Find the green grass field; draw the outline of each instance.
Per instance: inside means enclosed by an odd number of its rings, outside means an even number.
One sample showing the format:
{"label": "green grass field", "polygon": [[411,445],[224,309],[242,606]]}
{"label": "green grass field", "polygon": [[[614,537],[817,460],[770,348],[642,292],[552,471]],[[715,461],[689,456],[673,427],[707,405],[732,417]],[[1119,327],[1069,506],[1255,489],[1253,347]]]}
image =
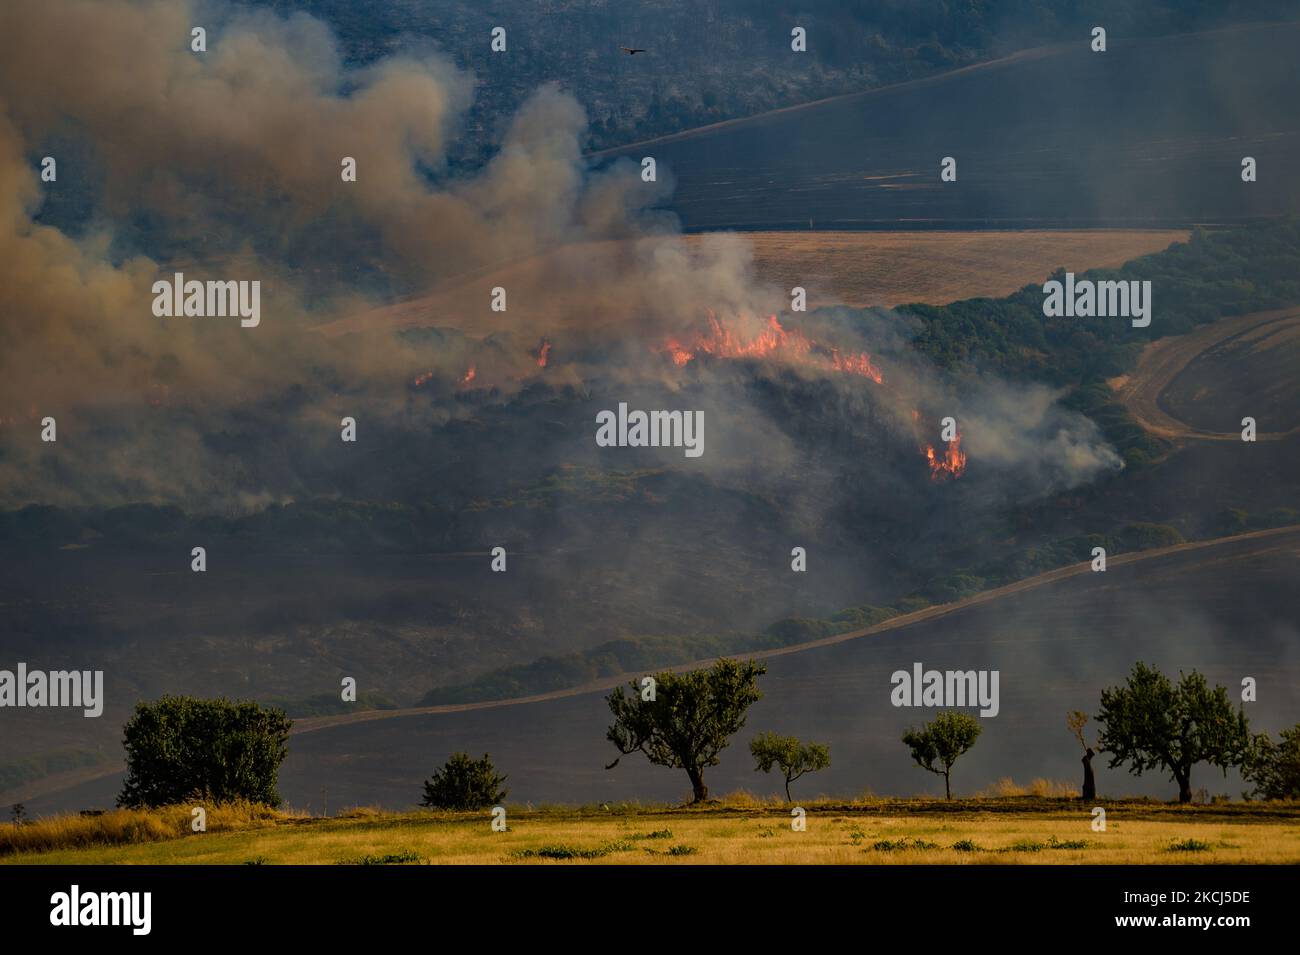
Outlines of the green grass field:
{"label": "green grass field", "polygon": [[187,806],[149,812],[118,811],[97,817],[53,817],[0,833],[0,862],[11,864],[495,864],[1021,864],[1300,863],[1300,803],[1246,803],[1182,806],[1144,801],[1101,802],[1107,808],[1106,831],[1093,831],[1091,809],[1074,799],[1034,797],[958,800],[876,800],[806,803],[806,830],[793,831],[788,807],[739,796],[700,809],[632,806],[540,808],[508,807],[506,832],[493,832],[490,813],[383,813],[360,808],[331,819],[279,813],[255,807],[216,807],[208,813],[208,832],[192,833]]}

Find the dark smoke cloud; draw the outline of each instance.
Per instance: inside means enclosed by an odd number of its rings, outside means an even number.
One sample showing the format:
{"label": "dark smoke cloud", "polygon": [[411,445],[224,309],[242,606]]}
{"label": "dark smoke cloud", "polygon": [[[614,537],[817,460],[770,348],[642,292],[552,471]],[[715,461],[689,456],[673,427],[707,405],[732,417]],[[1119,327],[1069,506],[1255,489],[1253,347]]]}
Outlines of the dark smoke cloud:
{"label": "dark smoke cloud", "polygon": [[[787,303],[786,293],[755,282],[748,242],[732,234],[684,243],[670,218],[651,209],[672,187],[669,169],[648,185],[629,161],[594,172],[583,161],[584,109],[552,85],[538,89],[506,126],[498,153],[480,172],[458,180],[445,176],[445,149],[472,94],[473,79],[433,52],[412,50],[358,69],[344,65],[328,26],[309,16],[149,0],[15,0],[0,15],[0,503],[110,504],[140,499],[242,509],[319,490],[295,476],[293,441],[317,448],[336,441],[340,415],[368,416],[416,434],[468,413],[453,385],[475,365],[478,383],[512,392],[538,376],[535,353],[544,336],[558,339],[547,382],[578,387],[595,375],[674,391],[680,384],[655,346],[715,310],[747,336]],[[1086,419],[1060,411],[1046,391],[997,384],[966,392],[969,449],[1010,470],[1042,459],[1041,438],[1061,443],[1053,470],[1035,475],[1044,488],[1083,481],[1115,462]],[[720,369],[705,378],[712,468],[748,475],[759,457],[775,471],[798,466],[804,452],[752,399],[733,374]],[[950,389],[926,365],[904,356],[908,330],[894,315],[869,313],[856,319],[803,317],[839,340],[896,353],[892,391],[876,395],[859,379],[836,384],[888,409],[901,432],[915,403],[940,406]],[[188,278],[261,280],[263,323],[250,330],[229,319],[155,318],[151,285],[179,267]],[[80,179],[96,183],[96,223],[149,219],[149,249],[135,248],[109,228],[72,234],[38,220],[43,194]],[[398,306],[378,306],[333,276],[354,257],[432,291]],[[284,435],[278,453],[252,462],[216,449],[214,438],[251,433]],[[72,140],[85,149],[61,158],[58,183],[39,183],[36,163],[52,143]],[[39,444],[39,418],[59,419],[58,451]],[[508,311],[490,312],[486,296],[496,284],[508,289]],[[208,30],[208,53],[189,51],[193,26]],[[358,182],[341,182],[340,159],[357,158]],[[400,333],[404,326],[439,326],[437,337]],[[793,374],[817,378],[826,372],[794,367]],[[438,386],[412,391],[416,375]]]}

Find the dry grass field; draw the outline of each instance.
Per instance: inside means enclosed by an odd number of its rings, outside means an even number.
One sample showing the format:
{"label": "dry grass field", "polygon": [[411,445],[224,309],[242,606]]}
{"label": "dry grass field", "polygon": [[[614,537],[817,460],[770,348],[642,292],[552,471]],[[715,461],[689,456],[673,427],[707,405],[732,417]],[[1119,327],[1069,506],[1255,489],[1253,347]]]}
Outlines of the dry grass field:
{"label": "dry grass field", "polygon": [[851,802],[806,801],[806,830],[793,831],[789,806],[741,793],[701,809],[616,806],[508,809],[508,831],[492,832],[489,813],[384,813],[360,808],[329,819],[241,807],[209,812],[207,833],[190,833],[188,808],[174,807],[151,814],[120,811],[96,817],[60,817],[34,822],[0,836],[0,862],[12,864],[750,864],[1057,864],[1300,863],[1300,804],[1242,803],[1184,806],[1144,801],[1102,801],[1107,809],[1106,831],[1093,831],[1091,809],[1068,797],[1035,795],[953,801],[864,799]]}
{"label": "dry grass field", "polygon": [[975,297],[1003,297],[1030,283],[1043,281],[1057,266],[1080,272],[1091,268],[1116,267],[1134,258],[1161,250],[1188,237],[1185,231],[1157,230],[1052,231],[1028,230],[1024,231],[757,232],[747,234],[753,248],[756,273],[763,280],[787,289],[799,284],[809,290],[809,308],[842,304],[856,307],[891,306],[909,303],[942,304]]}
{"label": "dry grass field", "polygon": [[[1030,283],[1041,282],[1058,266],[1079,272],[1098,267],[1112,267],[1188,238],[1182,230],[1032,230],[1024,231],[847,231],[825,232],[778,231],[741,233],[753,254],[754,276],[759,285],[774,290],[772,310],[788,305],[788,289],[798,284],[808,290],[808,307],[890,305],[906,303],[943,304],[960,299],[1006,295]],[[600,322],[613,326],[628,321],[640,294],[630,264],[658,245],[675,250],[672,240],[646,240],[639,245],[612,241],[566,246],[492,270],[458,278],[417,297],[390,305],[363,311],[319,327],[328,336],[385,328],[445,327],[461,329],[477,337],[517,328],[520,318],[541,333]],[[628,282],[608,281],[594,288],[575,281],[570,294],[560,295],[553,287],[553,275],[581,276],[587,270],[627,276]],[[510,317],[487,309],[493,287],[511,289]],[[683,239],[688,253],[697,257],[709,234],[693,234]],[[697,303],[701,315],[709,303]]]}

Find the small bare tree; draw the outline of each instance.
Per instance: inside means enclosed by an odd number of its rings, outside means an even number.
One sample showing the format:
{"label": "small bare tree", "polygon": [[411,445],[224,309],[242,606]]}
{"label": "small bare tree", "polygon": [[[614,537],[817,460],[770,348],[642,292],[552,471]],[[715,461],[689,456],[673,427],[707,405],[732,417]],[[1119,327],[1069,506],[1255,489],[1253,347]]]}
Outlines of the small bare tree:
{"label": "small bare tree", "polygon": [[1084,728],[1089,720],[1089,715],[1081,711],[1071,711],[1067,716],[1067,725],[1071,732],[1079,743],[1084,754],[1081,760],[1084,771],[1084,777],[1081,798],[1086,801],[1095,800],[1096,796],[1095,778],[1091,762],[1097,751],[1087,741]]}

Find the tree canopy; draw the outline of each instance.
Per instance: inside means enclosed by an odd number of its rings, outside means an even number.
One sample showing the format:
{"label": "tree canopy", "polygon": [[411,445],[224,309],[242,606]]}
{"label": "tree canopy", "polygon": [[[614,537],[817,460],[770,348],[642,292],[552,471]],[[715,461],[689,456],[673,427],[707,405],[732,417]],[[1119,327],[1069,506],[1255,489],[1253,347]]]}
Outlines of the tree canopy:
{"label": "tree canopy", "polygon": [[750,744],[750,751],[756,762],[756,771],[769,772],[775,767],[779,768],[784,777],[786,797],[791,801],[790,784],[807,773],[819,771],[831,765],[828,745],[813,742],[803,743],[795,736],[782,736],[769,732],[755,737]]}
{"label": "tree canopy", "polygon": [[919,766],[944,778],[946,798],[951,799],[951,788],[950,783],[951,769],[956,760],[973,746],[982,729],[976,718],[958,711],[940,712],[931,723],[923,725],[921,729],[909,729],[901,739],[910,748],[913,759]]}
{"label": "tree canopy", "polygon": [[256,703],[164,695],[158,702],[140,702],[123,730],[128,769],[118,804],[127,807],[162,806],[197,798],[215,802],[246,800],[276,806],[281,802],[277,789],[278,769],[287,755],[286,743],[292,722],[281,710],[263,707]]}
{"label": "tree canopy", "polygon": [[1224,686],[1209,687],[1203,675],[1196,671],[1180,675],[1177,685],[1157,669],[1139,661],[1123,685],[1103,690],[1097,722],[1103,727],[1098,747],[1110,755],[1109,767],[1127,764],[1135,776],[1152,769],[1163,769],[1179,784],[1179,802],[1191,802],[1191,773],[1194,765],[1203,761],[1227,771],[1230,766],[1241,765],[1250,752],[1251,738],[1243,708],[1233,711]]}
{"label": "tree canopy", "polygon": [[641,751],[653,764],[686,770],[692,785],[694,803],[704,801],[708,795],[703,776],[704,769],[718,764],[720,752],[729,744],[730,738],[744,726],[748,708],[761,697],[756,678],[766,672],[765,665],[722,658],[708,668],[681,673],[666,671],[655,674],[652,694],[632,682],[630,697],[621,686],[606,699],[614,718],[606,736],[623,755]]}
{"label": "tree canopy", "polygon": [[1249,794],[1252,798],[1273,799],[1300,799],[1300,724],[1280,732],[1280,741],[1275,743],[1268,734],[1260,734],[1254,739],[1251,752],[1242,769],[1242,777],[1255,788]]}

